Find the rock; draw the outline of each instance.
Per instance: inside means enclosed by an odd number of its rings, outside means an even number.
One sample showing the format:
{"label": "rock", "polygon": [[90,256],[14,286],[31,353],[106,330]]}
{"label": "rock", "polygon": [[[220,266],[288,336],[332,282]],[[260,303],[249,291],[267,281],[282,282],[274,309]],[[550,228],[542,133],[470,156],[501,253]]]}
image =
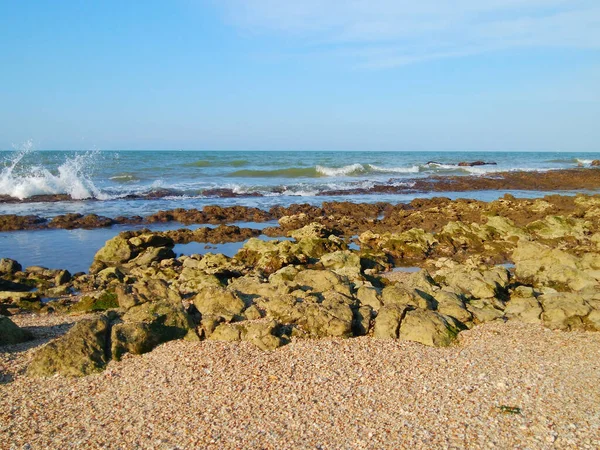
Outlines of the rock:
{"label": "rock", "polygon": [[596,160],[592,160],[592,163],[591,161],[590,166],[595,167],[596,167],[600,166],[600,160],[594,159]]}
{"label": "rock", "polygon": [[544,294],[538,298],[542,306],[543,310],[541,317],[544,325],[551,329],[568,330],[580,330],[586,328],[584,319],[593,309],[588,305],[580,295],[573,293],[560,292],[552,294]]}
{"label": "rock", "polygon": [[408,306],[416,308],[431,309],[435,309],[437,305],[432,297],[423,292],[422,295],[415,290],[409,290],[398,283],[394,285],[385,287],[382,291],[381,298],[382,301],[385,306],[390,306],[394,305],[402,308]]}
{"label": "rock", "polygon": [[203,289],[194,297],[193,302],[196,307],[201,314],[220,317],[229,322],[240,317],[246,306],[244,302],[239,297],[229,290],[222,288],[209,286]]}
{"label": "rock", "polygon": [[105,315],[95,319],[83,320],[75,324],[65,335],[54,340],[37,350],[27,370],[28,376],[48,376],[58,373],[65,376],[85,376],[102,370],[108,361],[108,352],[106,346],[109,334],[109,318]]}
{"label": "rock", "polygon": [[358,308],[354,311],[354,316],[352,325],[352,329],[353,335],[358,336],[368,335],[371,323],[371,319],[373,315],[373,310],[370,306],[366,305]]}
{"label": "rock", "polygon": [[140,354],[148,352],[161,343],[183,338],[194,340],[199,339],[194,330],[194,325],[189,315],[185,312],[181,303],[167,300],[162,300],[145,303],[131,307],[122,317],[122,322],[114,325],[111,332],[111,346],[110,353],[114,359],[119,359],[125,353]]}
{"label": "rock", "polygon": [[306,261],[306,256],[294,254],[292,250],[293,244],[288,241],[265,241],[257,238],[253,238],[248,240],[235,256],[235,259],[256,271],[269,275],[288,265]]}
{"label": "rock", "polygon": [[15,272],[22,271],[22,267],[17,261],[7,258],[3,258],[1,259],[0,260],[0,274],[14,274]]}
{"label": "rock", "polygon": [[401,321],[404,316],[405,307],[396,305],[387,305],[380,309],[375,320],[374,326],[373,337],[379,339],[397,339],[399,335],[399,330]]}
{"label": "rock", "polygon": [[414,228],[399,234],[392,233],[376,234],[370,231],[366,231],[359,236],[359,240],[362,245],[375,249],[382,250],[393,258],[398,261],[407,262],[419,261],[426,257],[431,251],[438,241],[433,235],[419,228]]}
{"label": "rock", "polygon": [[517,277],[525,281],[530,281],[537,285],[548,286],[564,291],[569,290],[578,291],[596,287],[598,283],[596,279],[582,269],[582,264],[580,259],[559,249],[553,249],[538,243],[520,241],[512,256],[515,266],[515,273]]}
{"label": "rock", "polygon": [[239,274],[240,268],[237,264],[236,261],[222,254],[206,253],[198,265],[198,269],[203,271],[207,274],[212,275],[224,275]]}
{"label": "rock", "polygon": [[98,296],[84,296],[76,303],[69,308],[69,312],[74,313],[82,313],[98,311],[103,311],[119,307],[119,303],[117,299],[117,294],[108,291],[104,291]]}
{"label": "rock", "polygon": [[340,250],[347,250],[347,246],[343,240],[333,235],[332,235],[327,238],[307,237],[301,239],[292,245],[290,252],[294,255],[301,261],[307,257],[315,259],[319,258],[326,254]]}
{"label": "rock", "polygon": [[526,323],[532,323],[536,324],[541,322],[540,317],[542,313],[542,309],[538,301],[532,296],[528,297],[512,297],[509,302],[507,302],[504,314],[508,320],[514,320]]}
{"label": "rock", "polygon": [[283,345],[284,341],[279,337],[275,333],[278,323],[272,321],[248,322],[222,324],[218,326],[210,336],[209,340],[234,341],[247,341],[253,344],[262,350],[273,350]]}
{"label": "rock", "polygon": [[374,310],[377,311],[383,306],[378,291],[374,287],[366,286],[361,286],[356,293],[356,297],[362,305],[369,306]]}
{"label": "rock", "polygon": [[182,294],[194,294],[206,287],[212,286],[215,287],[222,287],[221,281],[214,275],[210,275],[199,269],[195,269],[188,267],[184,267],[177,279],[177,287]]}
{"label": "rock", "polygon": [[304,297],[298,297],[294,295],[279,295],[269,299],[261,298],[256,299],[257,305],[265,311],[267,316],[274,319],[283,324],[295,324],[310,337],[348,337],[352,335],[352,328],[354,315],[351,307],[353,300],[336,291],[331,290],[323,293],[324,300],[320,301],[315,297],[303,292]]}
{"label": "rock", "polygon": [[108,267],[124,267],[129,269],[138,266],[146,266],[153,262],[176,257],[171,249],[174,245],[173,240],[163,235],[150,233],[143,230],[140,232],[123,232],[106,242],[104,246],[99,250],[94,257],[94,261],[89,272],[95,274]]}
{"label": "rock", "polygon": [[435,299],[437,303],[437,312],[444,315],[452,317],[462,323],[467,323],[471,322],[473,318],[471,313],[469,312],[460,296],[452,292],[441,290],[435,293]]}
{"label": "rock", "polygon": [[149,302],[167,300],[176,304],[182,300],[178,293],[171,289],[166,281],[159,279],[143,279],[131,285],[118,285],[115,289],[115,293],[117,297],[119,307],[127,310],[135,306]]}
{"label": "rock", "polygon": [[330,253],[323,255],[320,259],[321,264],[327,269],[332,270],[338,274],[346,277],[350,279],[359,279],[361,276],[361,264],[360,257],[355,253],[347,250],[345,251],[339,251]]}
{"label": "rock", "polygon": [[467,296],[471,298],[492,298],[496,296],[498,292],[505,288],[508,283],[508,271],[503,268],[497,267],[487,271],[482,271],[472,270],[462,265],[457,268],[446,272],[442,275],[445,279],[444,282],[456,292]]}
{"label": "rock", "polygon": [[[298,241],[305,239],[320,239],[327,238],[334,233],[321,224],[313,222],[301,228],[296,230],[289,233],[289,236],[293,238]],[[286,220],[282,218],[279,223]]]}
{"label": "rock", "polygon": [[322,292],[330,290],[334,290],[347,296],[351,296],[351,289],[349,283],[342,277],[333,271],[329,270],[317,270],[307,269],[299,272],[294,279],[294,282],[304,290],[311,290],[314,292]]}
{"label": "rock", "polygon": [[539,237],[545,239],[555,239],[562,238],[566,236],[571,236],[577,238],[575,239],[583,240],[589,232],[591,226],[590,222],[582,219],[578,219],[570,217],[566,218],[562,216],[546,216],[544,219],[535,221],[527,225],[526,229],[530,232],[535,234]]}
{"label": "rock", "polygon": [[476,323],[481,323],[488,322],[500,319],[504,317],[504,305],[499,300],[492,298],[486,298],[482,299],[477,299],[469,301],[466,306],[467,310],[472,314]]}
{"label": "rock", "polygon": [[447,346],[454,342],[457,335],[460,331],[458,324],[448,317],[433,311],[421,309],[416,309],[407,312],[401,322],[399,332],[399,339],[417,342],[425,345],[438,347]]}
{"label": "rock", "polygon": [[15,344],[19,343],[24,342],[33,338],[33,336],[30,332],[19,327],[9,318],[4,316],[0,316],[0,345]]}
{"label": "rock", "polygon": [[175,253],[173,252],[172,248],[166,247],[151,247],[146,249],[136,257],[128,262],[125,266],[130,268],[136,266],[144,267],[149,265],[154,262],[158,262],[167,259],[172,259],[176,257]]}
{"label": "rock", "polygon": [[[134,249],[125,238],[119,235],[107,241],[103,247],[94,255],[94,263],[103,263],[102,268],[119,265],[128,261],[134,256]],[[96,273],[102,269],[93,272]],[[89,271],[92,273],[92,269]]]}

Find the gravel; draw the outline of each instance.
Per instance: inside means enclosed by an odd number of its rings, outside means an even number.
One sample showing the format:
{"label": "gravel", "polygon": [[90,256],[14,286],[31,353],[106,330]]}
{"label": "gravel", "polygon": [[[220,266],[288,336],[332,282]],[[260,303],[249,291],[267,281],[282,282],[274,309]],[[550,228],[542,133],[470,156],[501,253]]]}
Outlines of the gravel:
{"label": "gravel", "polygon": [[49,330],[66,331],[59,321],[73,318],[30,318],[17,316],[13,320],[42,337],[32,344],[0,347],[0,371],[4,373],[4,382],[0,382],[0,448],[215,448],[339,449],[384,448],[600,448],[600,333],[551,331],[535,325],[515,323],[490,323],[459,334],[459,344],[448,348],[430,348],[412,342],[380,341],[367,337],[350,339],[299,340],[272,352],[263,352],[247,343],[193,342],[173,341],[141,356],[128,356],[119,362],[111,362],[105,372],[79,379],[62,378],[31,379],[22,375],[35,346],[48,339]]}

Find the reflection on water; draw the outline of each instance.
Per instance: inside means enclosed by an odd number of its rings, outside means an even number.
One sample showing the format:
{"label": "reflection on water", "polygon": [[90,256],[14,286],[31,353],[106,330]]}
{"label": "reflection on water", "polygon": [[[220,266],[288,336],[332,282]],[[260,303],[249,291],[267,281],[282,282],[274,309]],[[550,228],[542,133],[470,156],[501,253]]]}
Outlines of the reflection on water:
{"label": "reflection on water", "polygon": [[[110,228],[65,230],[58,229],[52,230],[18,231],[0,233],[0,258],[9,258],[17,260],[24,267],[35,265],[56,269],[67,269],[73,273],[78,272],[87,272],[96,252],[102,247],[107,240],[117,235],[120,231],[148,228],[154,231],[163,231],[180,229],[184,226],[179,223],[139,225],[138,226],[126,225],[115,226]],[[189,254],[222,253],[228,256],[233,256],[242,246],[243,242],[220,244],[193,243],[179,244],[174,247],[175,254]],[[275,225],[277,222],[256,223],[252,222],[236,223],[237,226],[259,229]],[[191,225],[184,228],[195,229],[203,226],[212,228],[216,225]],[[265,236],[260,236],[265,240],[272,240]],[[290,238],[277,238],[281,240]]]}

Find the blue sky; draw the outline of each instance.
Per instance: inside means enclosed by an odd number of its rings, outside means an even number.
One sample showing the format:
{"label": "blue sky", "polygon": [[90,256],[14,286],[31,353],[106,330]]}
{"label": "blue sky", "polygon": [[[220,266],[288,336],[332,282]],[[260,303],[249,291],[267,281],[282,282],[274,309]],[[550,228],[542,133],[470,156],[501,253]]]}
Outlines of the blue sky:
{"label": "blue sky", "polygon": [[367,1],[283,0],[61,1],[0,1],[0,149],[11,149],[30,139],[38,149],[373,150],[511,150],[600,151],[600,2],[596,0],[373,0]]}

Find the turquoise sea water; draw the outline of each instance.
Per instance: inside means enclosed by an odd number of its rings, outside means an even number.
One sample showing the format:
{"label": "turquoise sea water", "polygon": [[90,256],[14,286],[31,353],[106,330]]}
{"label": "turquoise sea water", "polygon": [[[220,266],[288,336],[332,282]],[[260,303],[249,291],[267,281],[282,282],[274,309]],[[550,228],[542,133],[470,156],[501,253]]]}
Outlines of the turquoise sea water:
{"label": "turquoise sea water", "polygon": [[[0,204],[0,213],[32,213],[50,216],[67,212],[93,212],[110,216],[139,214],[146,215],[161,209],[201,207],[207,204],[231,205],[236,204],[256,206],[267,208],[274,205],[305,202],[318,204],[331,200],[403,202],[429,193],[410,193],[410,180],[432,176],[481,175],[510,170],[544,171],[590,165],[591,160],[600,159],[600,153],[459,152],[271,152],[149,151],[99,151],[93,152],[26,151],[22,152],[0,152],[0,194],[23,199],[40,194],[68,194],[80,202],[37,203],[22,205]],[[375,185],[406,186],[406,193],[390,195],[355,194],[356,189],[367,190]],[[457,162],[477,160],[497,163],[493,165],[458,167]],[[486,199],[494,198],[497,193],[476,192],[460,194],[464,196]],[[148,201],[140,198],[153,193],[160,194],[161,199]]]}
{"label": "turquoise sea water", "polygon": [[[58,202],[0,203],[0,214],[35,214],[47,217],[72,212],[85,214],[94,213],[111,217],[139,215],[145,216],[161,210],[180,208],[201,208],[206,205],[244,205],[267,209],[273,206],[300,203],[320,204],[327,201],[380,202],[401,203],[420,197],[442,196],[493,200],[508,192],[518,197],[537,197],[548,193],[531,191],[416,192],[410,190],[411,180],[434,176],[493,175],[494,172],[515,170],[542,171],[589,166],[592,160],[600,158],[600,153],[458,152],[233,152],[185,151],[102,151],[93,152],[26,151],[22,152],[0,152],[0,195],[25,199],[35,195],[54,194],[67,194],[77,201]],[[107,229],[85,230],[49,230],[0,233],[0,257],[17,258],[24,266],[39,265],[54,268],[66,268],[72,271],[87,270],[95,252],[105,241],[124,229],[120,226]],[[392,185],[407,188],[404,192],[396,194],[364,194],[365,190],[378,185]],[[471,167],[457,167],[457,162],[479,160],[497,164]],[[155,225],[153,229],[180,228],[180,224]],[[188,253],[199,251],[204,245],[184,248],[178,250]],[[151,193],[159,194],[157,199],[144,198]]]}

